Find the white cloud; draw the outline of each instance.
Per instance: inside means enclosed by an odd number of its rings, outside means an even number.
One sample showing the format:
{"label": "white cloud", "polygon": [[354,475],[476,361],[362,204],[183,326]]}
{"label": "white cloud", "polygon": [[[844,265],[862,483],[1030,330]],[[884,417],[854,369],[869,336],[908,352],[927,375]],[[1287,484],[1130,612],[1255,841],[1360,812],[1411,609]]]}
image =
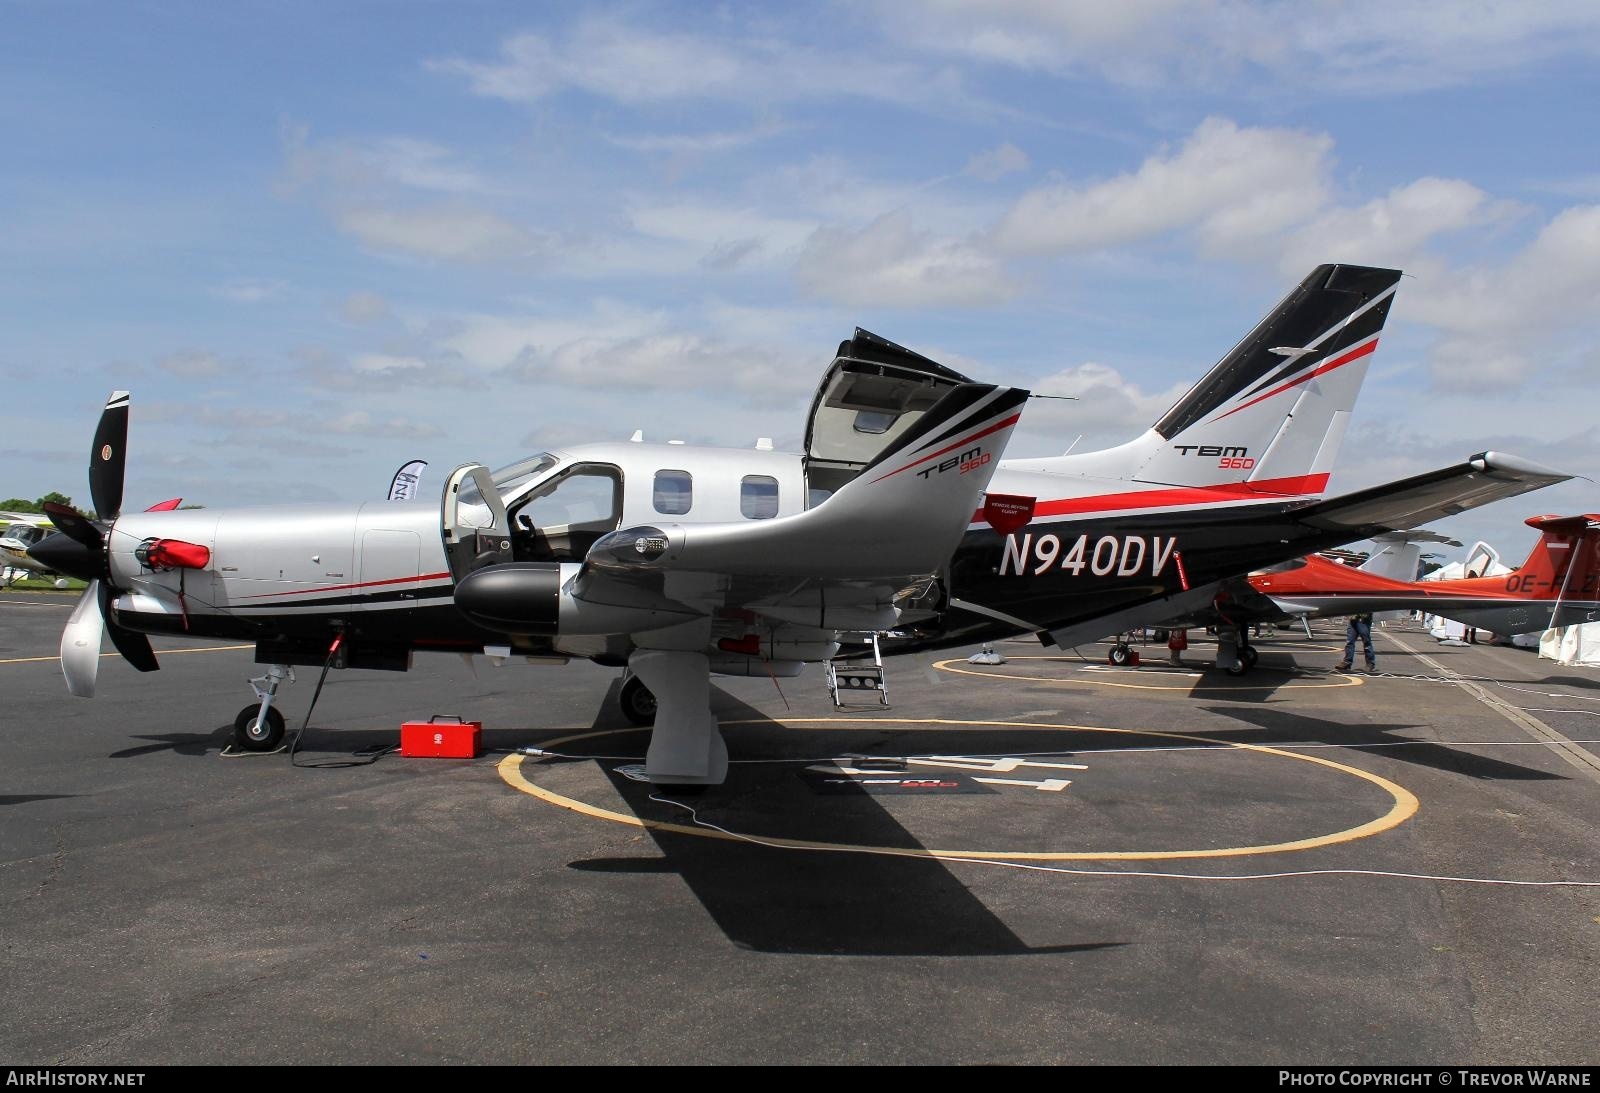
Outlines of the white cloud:
{"label": "white cloud", "polygon": [[469,263],[497,262],[529,257],[551,250],[551,240],[494,213],[465,206],[453,205],[403,209],[371,206],[350,208],[337,215],[338,227],[375,250],[404,252],[428,258]]}
{"label": "white cloud", "polygon": [[[1566,344],[1569,358],[1573,331],[1582,332],[1585,345],[1592,347],[1600,337],[1595,305],[1600,298],[1600,204],[1568,208],[1552,219],[1526,247],[1501,266],[1480,266],[1454,270],[1435,264],[1408,294],[1408,316],[1439,329],[1443,335],[1431,358],[1436,384],[1453,387],[1462,383],[1522,385],[1551,368],[1551,356]],[[1591,371],[1599,364],[1590,353],[1565,363]]]}
{"label": "white cloud", "polygon": [[486,371],[498,371],[509,367],[529,353],[549,355],[561,347],[595,337],[598,331],[622,341],[665,332],[667,325],[666,313],[607,300],[594,301],[587,315],[514,315],[470,314],[457,318],[454,330],[438,340],[441,347],[456,354],[469,366]]}
{"label": "white cloud", "polygon": [[1354,0],[1319,6],[1239,0],[1131,0],[1113,5],[1094,0],[883,0],[876,6],[887,32],[919,49],[996,64],[1073,75],[1092,74],[1123,85],[1216,88],[1244,83],[1255,91],[1268,82],[1276,92],[1373,94],[1481,83],[1487,77],[1563,57],[1592,57],[1600,46],[1600,9],[1581,0],[1509,5],[1488,0]]}
{"label": "white cloud", "polygon": [[531,104],[569,88],[628,105],[649,106],[676,100],[720,100],[747,103],[864,97],[902,103],[959,97],[951,75],[879,56],[866,63],[856,54],[817,50],[773,36],[720,37],[680,31],[656,31],[622,18],[588,17],[562,36],[523,33],[503,41],[499,60],[477,61],[456,57],[427,61],[429,70],[464,77],[475,95]]}
{"label": "white cloud", "polygon": [[1007,142],[972,157],[963,172],[984,181],[995,181],[1007,175],[1026,170],[1030,165],[1030,160],[1025,151]]}
{"label": "white cloud", "polygon": [[215,297],[237,303],[251,304],[281,297],[288,287],[287,282],[279,280],[269,281],[236,281],[215,287],[210,291]]}
{"label": "white cloud", "polygon": [[415,438],[429,438],[443,435],[443,430],[431,423],[414,421],[401,417],[382,419],[374,418],[368,411],[357,410],[316,422],[316,428],[336,434],[347,435]]}
{"label": "white cloud", "polygon": [[345,321],[359,325],[367,325],[383,322],[393,317],[389,302],[382,296],[374,292],[358,291],[347,296],[340,306],[340,313]]}
{"label": "white cloud", "polygon": [[1146,392],[1139,384],[1125,379],[1115,368],[1096,362],[1085,362],[1029,382],[1028,386],[1037,395],[1062,396],[1031,400],[1021,422],[1023,429],[1036,437],[1046,433],[1058,442],[1044,450],[1058,455],[1079,434],[1086,436],[1079,450],[1090,450],[1131,439],[1144,431],[1176,402],[1196,377],[1176,383],[1162,391]]}
{"label": "white cloud", "polygon": [[281,134],[285,163],[285,181],[293,188],[321,182],[334,184],[342,189],[369,190],[396,185],[410,189],[457,194],[489,192],[492,188],[476,170],[457,161],[454,151],[427,141],[400,136],[363,139],[311,140],[308,127],[286,125]]}
{"label": "white cloud", "polygon": [[731,338],[723,333],[680,330],[665,312],[641,309],[611,301],[597,301],[586,314],[505,316],[477,314],[459,318],[453,331],[439,340],[439,347],[481,373],[506,374],[531,383],[575,390],[602,390],[618,396],[633,392],[683,393],[700,391],[712,405],[732,394],[745,403],[760,405],[791,405],[814,385],[818,371],[815,353],[802,357],[771,338],[771,330],[737,331]]}
{"label": "white cloud", "polygon": [[397,373],[425,370],[429,367],[428,362],[417,356],[397,356],[385,354],[363,354],[356,357],[351,363],[351,369],[356,372],[380,377]]}
{"label": "white cloud", "polygon": [[860,230],[833,227],[820,229],[811,236],[799,257],[795,271],[802,285],[815,296],[854,306],[919,307],[944,306],[981,307],[997,304],[1014,296],[1019,287],[994,258],[967,241],[934,238],[915,228],[908,213],[897,211],[880,217]]}
{"label": "white cloud", "polygon": [[165,355],[157,360],[157,366],[170,374],[183,379],[206,379],[222,375],[225,370],[222,360],[214,353],[197,349],[184,349]]}
{"label": "white cloud", "polygon": [[798,250],[815,226],[815,222],[769,215],[755,209],[727,204],[676,203],[672,204],[640,204],[628,209],[629,221],[635,230],[650,237],[685,244],[698,263],[718,269],[761,262],[769,264]]}
{"label": "white cloud", "polygon": [[607,135],[605,139],[616,146],[646,153],[695,154],[727,151],[747,146],[773,137],[788,130],[791,126],[775,122],[768,122],[741,130],[718,131],[695,133],[626,135]]}
{"label": "white cloud", "polygon": [[1290,273],[1323,262],[1352,262],[1369,265],[1412,266],[1421,248],[1436,236],[1515,216],[1520,210],[1514,203],[1493,201],[1484,191],[1464,181],[1429,177],[1392,189],[1388,194],[1356,207],[1329,208],[1296,230],[1281,248],[1283,256],[1279,267]]}
{"label": "white cloud", "polygon": [[1183,228],[1194,228],[1208,244],[1224,248],[1277,233],[1305,219],[1325,203],[1332,141],[1329,136],[1282,129],[1242,128],[1228,119],[1206,118],[1178,151],[1150,156],[1137,170],[1097,184],[1046,186],[1028,192],[1005,214],[995,231],[996,242],[1007,252],[1025,254],[1095,250],[1120,245]]}

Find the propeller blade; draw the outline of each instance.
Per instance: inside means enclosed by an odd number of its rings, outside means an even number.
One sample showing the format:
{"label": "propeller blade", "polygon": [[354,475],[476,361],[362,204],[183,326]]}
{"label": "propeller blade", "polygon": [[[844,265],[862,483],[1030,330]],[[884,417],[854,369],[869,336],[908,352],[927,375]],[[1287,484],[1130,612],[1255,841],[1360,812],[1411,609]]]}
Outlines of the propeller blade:
{"label": "propeller blade", "polygon": [[129,392],[119,391],[112,394],[102,414],[95,435],[89,470],[89,481],[94,508],[100,520],[113,521],[119,515],[123,497],[125,466],[125,448],[128,428]]}
{"label": "propeller blade", "polygon": [[91,582],[75,607],[63,632],[60,647],[60,658],[63,672],[70,694],[79,697],[90,698],[94,696],[104,622],[99,603],[100,581]]}
{"label": "propeller blade", "polygon": [[111,608],[111,603],[116,593],[107,583],[98,582],[97,598],[100,612],[113,645],[123,658],[140,672],[158,671],[160,667],[146,635],[119,625],[115,620]]}
{"label": "propeller blade", "polygon": [[45,513],[50,517],[57,530],[94,552],[99,553],[104,548],[104,535],[98,526],[72,507],[54,502],[45,502],[42,507]]}

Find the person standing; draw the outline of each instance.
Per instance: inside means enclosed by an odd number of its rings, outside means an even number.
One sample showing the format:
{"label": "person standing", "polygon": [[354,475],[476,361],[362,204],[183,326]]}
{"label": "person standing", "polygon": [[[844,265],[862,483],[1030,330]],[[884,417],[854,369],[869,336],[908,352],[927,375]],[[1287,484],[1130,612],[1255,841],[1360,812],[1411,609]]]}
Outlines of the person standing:
{"label": "person standing", "polygon": [[1347,639],[1342,660],[1336,667],[1335,671],[1348,671],[1354,659],[1357,639],[1362,640],[1367,671],[1370,675],[1376,673],[1377,669],[1374,649],[1371,636],[1372,613],[1358,613],[1350,616],[1347,625]]}

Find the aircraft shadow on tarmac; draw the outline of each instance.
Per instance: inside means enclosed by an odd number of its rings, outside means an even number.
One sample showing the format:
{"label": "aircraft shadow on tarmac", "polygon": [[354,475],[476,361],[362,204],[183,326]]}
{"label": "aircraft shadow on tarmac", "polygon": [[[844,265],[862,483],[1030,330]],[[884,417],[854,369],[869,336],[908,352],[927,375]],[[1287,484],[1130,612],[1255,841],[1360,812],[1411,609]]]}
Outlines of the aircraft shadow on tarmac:
{"label": "aircraft shadow on tarmac", "polygon": [[0,795],[0,807],[5,807],[37,801],[75,798],[83,795],[77,794],[21,794],[17,795]]}
{"label": "aircraft shadow on tarmac", "polygon": [[151,741],[149,743],[123,749],[109,754],[108,758],[120,759],[133,758],[169,751],[188,756],[202,756],[222,751],[232,739],[233,729],[231,725],[219,727],[209,732],[134,735],[133,739]]}
{"label": "aircraft shadow on tarmac", "polygon": [[[570,862],[571,869],[624,874],[678,873],[733,945],[756,951],[791,954],[891,956],[977,956],[1070,953],[1120,947],[1127,942],[1098,941],[1046,946],[1027,945],[938,860],[871,854],[786,850],[651,829],[646,829],[663,856],[659,859],[605,858]],[[854,801],[867,819],[853,823],[850,841],[861,845],[915,847],[921,844],[873,798],[853,795],[836,800]],[[777,794],[741,794],[730,785],[684,801],[739,829],[739,812],[759,814],[793,806]],[[689,813],[649,800],[651,788],[616,774],[610,761],[597,766],[638,816],[690,824]],[[788,731],[755,709],[713,687],[713,708],[720,720],[759,722],[739,728],[739,735]],[[602,714],[594,728],[616,728],[611,715]],[[772,777],[798,781],[791,769]],[[733,739],[734,759],[739,759],[739,740]],[[829,797],[812,797],[819,809]]]}
{"label": "aircraft shadow on tarmac", "polygon": [[1206,706],[1207,711],[1218,716],[1248,723],[1266,732],[1251,730],[1196,733],[1221,740],[1269,746],[1311,743],[1344,745],[1399,761],[1478,779],[1515,781],[1564,780],[1563,776],[1479,755],[1445,744],[1414,741],[1404,733],[1424,726],[1403,724],[1352,724],[1318,718],[1281,709],[1241,708],[1237,706]]}

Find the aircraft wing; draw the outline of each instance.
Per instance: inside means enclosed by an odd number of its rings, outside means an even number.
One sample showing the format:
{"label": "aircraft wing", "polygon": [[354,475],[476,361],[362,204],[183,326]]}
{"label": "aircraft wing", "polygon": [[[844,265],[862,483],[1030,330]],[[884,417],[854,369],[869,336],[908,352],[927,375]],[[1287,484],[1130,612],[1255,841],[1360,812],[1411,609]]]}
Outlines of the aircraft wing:
{"label": "aircraft wing", "polygon": [[[964,382],[952,388],[914,426],[823,502],[799,514],[767,520],[695,525],[660,524],[624,528],[598,539],[573,577],[562,576],[562,592],[576,617],[591,616],[597,629],[638,634],[711,616],[839,631],[874,631],[892,628],[901,614],[896,609],[947,564],[980,502],[1028,396],[1025,390]],[[470,617],[491,628],[516,633],[527,598],[536,594],[538,563],[510,563],[472,573],[456,588],[455,603]]]}
{"label": "aircraft wing", "polygon": [[1485,451],[1457,465],[1312,504],[1294,513],[1297,522],[1323,530],[1352,532],[1351,540],[1386,531],[1402,530],[1571,479],[1572,476],[1515,456]]}

